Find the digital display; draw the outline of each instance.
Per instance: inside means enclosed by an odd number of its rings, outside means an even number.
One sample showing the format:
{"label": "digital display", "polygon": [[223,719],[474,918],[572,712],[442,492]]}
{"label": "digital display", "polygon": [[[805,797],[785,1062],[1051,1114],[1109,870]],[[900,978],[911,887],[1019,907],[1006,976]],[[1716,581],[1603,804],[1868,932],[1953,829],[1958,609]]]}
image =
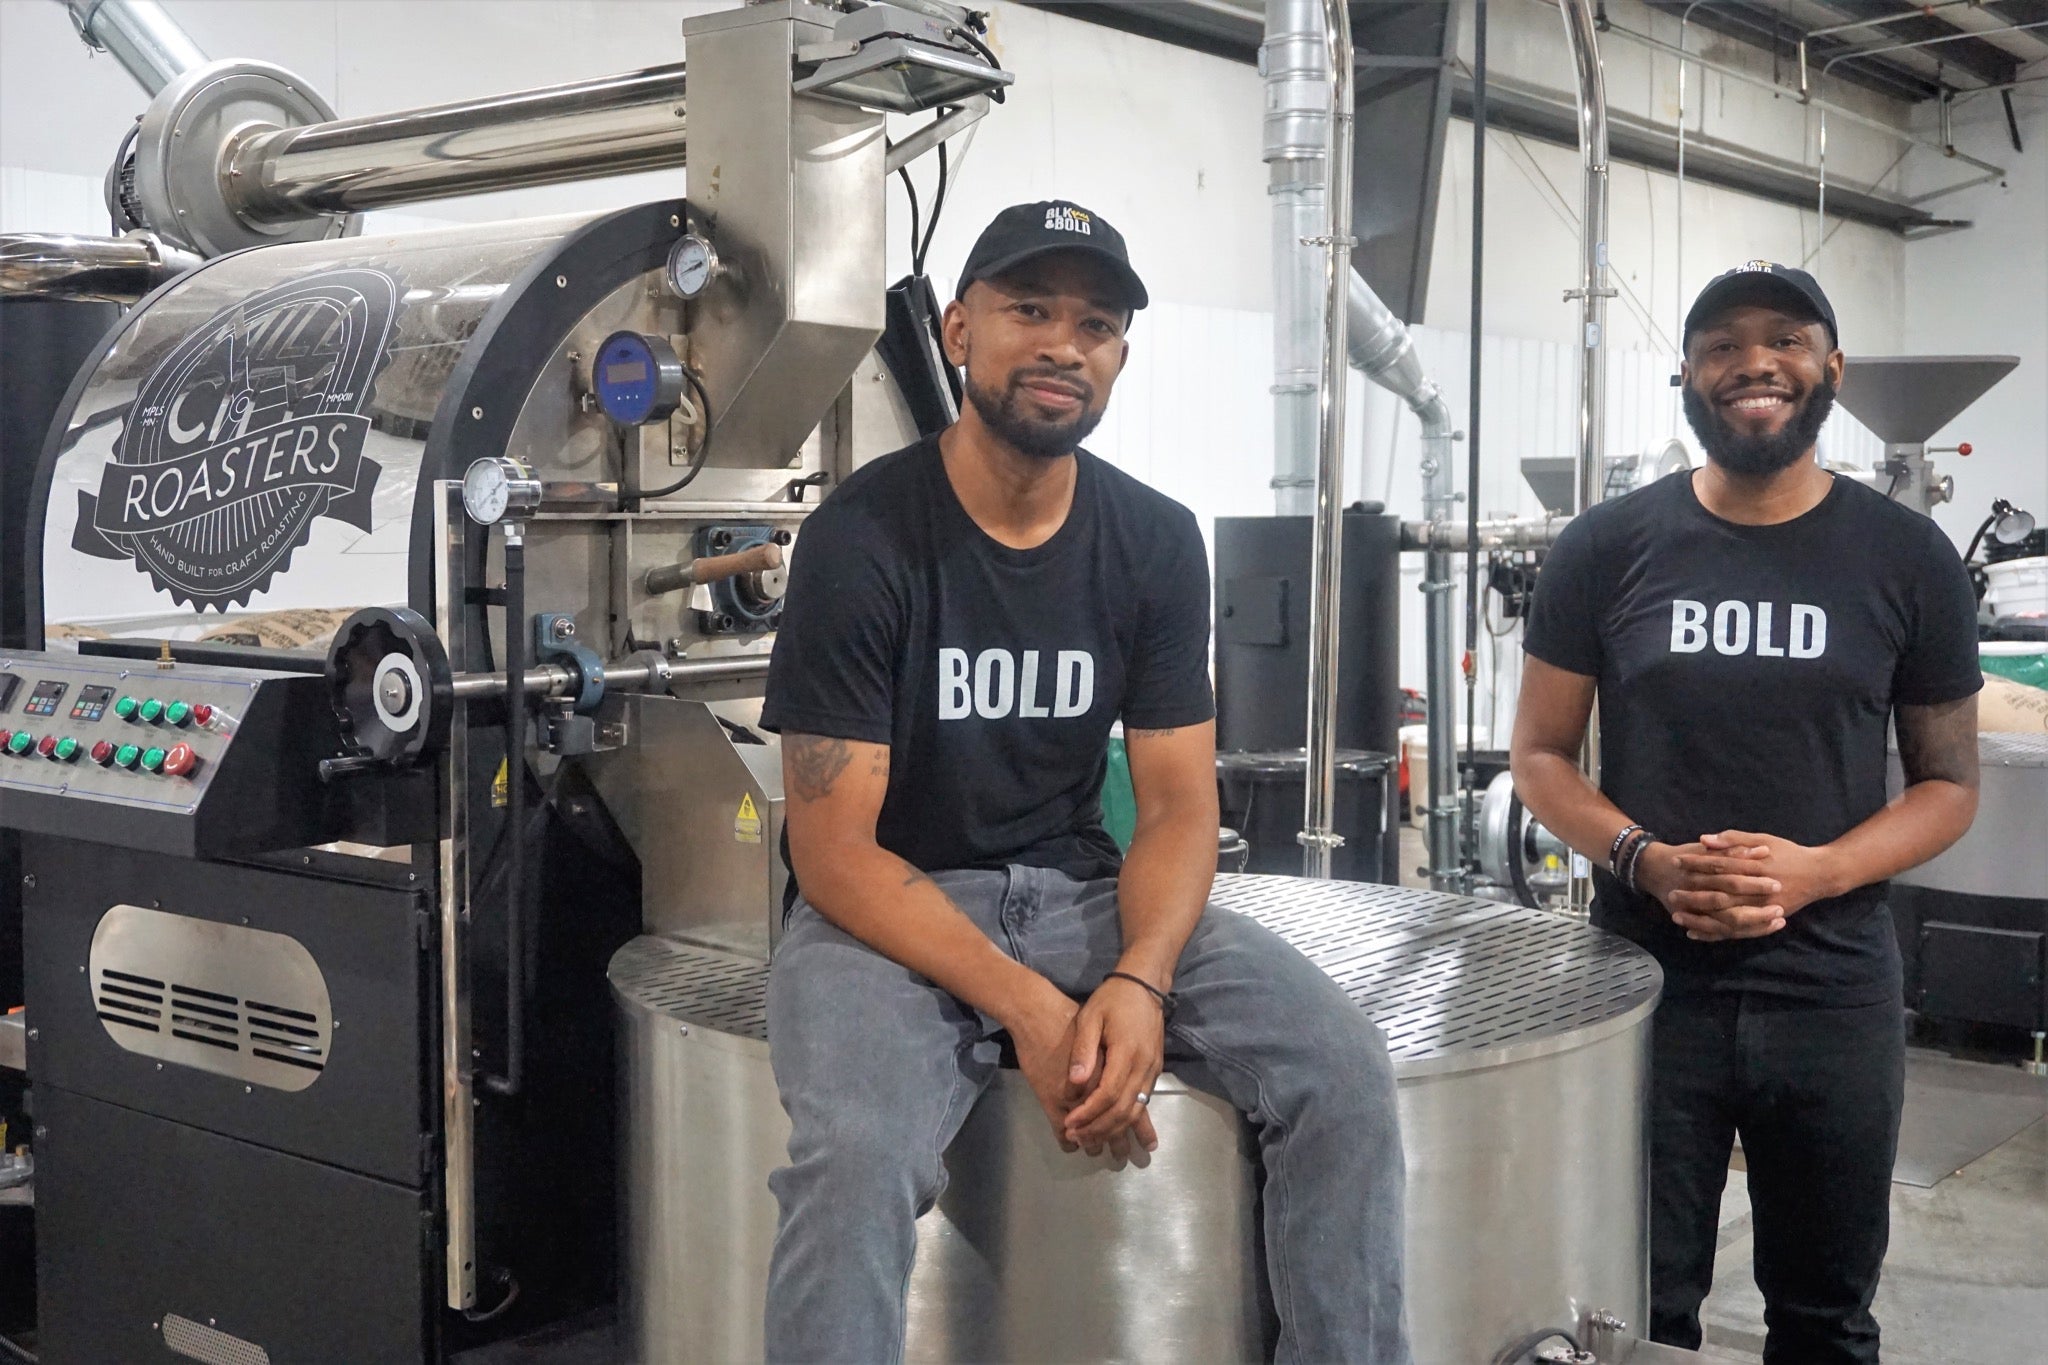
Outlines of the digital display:
{"label": "digital display", "polygon": [[59,680],[41,680],[35,684],[24,707],[24,714],[48,717],[55,716],[59,703],[69,687],[66,682]]}
{"label": "digital display", "polygon": [[95,722],[102,719],[115,694],[113,688],[101,686],[87,686],[82,688],[69,714],[72,720]]}
{"label": "digital display", "polygon": [[615,362],[607,364],[605,368],[605,381],[610,384],[632,384],[644,382],[648,376],[648,368],[645,362],[636,360],[628,362]]}

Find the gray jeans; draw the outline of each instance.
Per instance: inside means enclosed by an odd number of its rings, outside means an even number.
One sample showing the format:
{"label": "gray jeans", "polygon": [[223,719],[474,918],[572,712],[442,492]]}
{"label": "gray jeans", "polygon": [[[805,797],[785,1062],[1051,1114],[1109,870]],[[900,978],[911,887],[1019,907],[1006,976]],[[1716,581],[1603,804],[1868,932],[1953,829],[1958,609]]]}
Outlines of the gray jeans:
{"label": "gray jeans", "polygon": [[[781,1209],[767,1292],[766,1345],[769,1361],[887,1362],[901,1359],[917,1217],[935,1204],[946,1182],[942,1156],[996,1070],[992,1022],[923,978],[864,946],[800,901],[794,908],[771,970],[768,1001],[771,1056],[781,1100],[792,1121],[789,1163],[769,1180]],[[1167,1064],[1181,1080],[1231,1102],[1255,1127],[1263,1168],[1263,1220],[1280,1361],[1409,1365],[1402,1315],[1403,1171],[1393,1077],[1382,1034],[1327,976],[1272,932],[1212,905],[1201,917],[1179,961],[1174,986],[1180,1004],[1166,1035]],[[1094,992],[1121,953],[1115,880],[1082,883],[1046,868],[1012,867],[1003,872],[952,872],[935,878],[961,910],[1010,955],[1078,1000]]]}

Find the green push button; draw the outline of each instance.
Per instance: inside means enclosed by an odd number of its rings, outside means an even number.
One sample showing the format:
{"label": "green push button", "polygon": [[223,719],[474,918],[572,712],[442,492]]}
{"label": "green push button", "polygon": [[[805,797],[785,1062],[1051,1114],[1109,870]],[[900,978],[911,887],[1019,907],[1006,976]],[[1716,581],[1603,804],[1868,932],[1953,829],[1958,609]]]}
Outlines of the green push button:
{"label": "green push button", "polygon": [[138,763],[141,753],[139,746],[132,744],[123,744],[116,752],[114,759],[115,764],[125,769],[133,769]]}
{"label": "green push button", "polygon": [[142,754],[141,765],[144,770],[151,773],[156,773],[162,768],[166,755],[166,751],[159,747],[151,747]]}
{"label": "green push button", "polygon": [[35,737],[26,730],[14,732],[8,742],[8,751],[16,756],[28,753],[35,744]]}
{"label": "green push button", "polygon": [[141,721],[151,724],[157,724],[164,712],[164,706],[162,702],[153,698],[144,701],[140,707],[139,713]]}
{"label": "green push button", "polygon": [[166,708],[164,714],[165,720],[173,726],[183,727],[190,721],[193,707],[182,701],[172,701]]}
{"label": "green push button", "polygon": [[55,745],[53,757],[60,762],[72,762],[77,756],[80,748],[78,739],[66,736],[59,739]]}
{"label": "green push button", "polygon": [[117,717],[124,721],[134,721],[139,705],[138,699],[124,695],[117,700],[114,707],[114,711]]}

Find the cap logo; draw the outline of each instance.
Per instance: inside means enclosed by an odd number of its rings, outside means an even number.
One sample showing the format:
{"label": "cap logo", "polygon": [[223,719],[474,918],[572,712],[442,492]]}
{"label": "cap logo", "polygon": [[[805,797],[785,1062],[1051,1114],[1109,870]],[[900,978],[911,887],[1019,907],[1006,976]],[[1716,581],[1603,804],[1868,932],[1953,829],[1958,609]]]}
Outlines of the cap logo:
{"label": "cap logo", "polygon": [[1055,205],[1048,208],[1044,225],[1046,230],[1074,232],[1083,235],[1092,235],[1092,218],[1086,211],[1064,205]]}
{"label": "cap logo", "polygon": [[1751,260],[1744,263],[1740,268],[1743,271],[1774,273],[1778,267],[1774,262],[1763,260]]}

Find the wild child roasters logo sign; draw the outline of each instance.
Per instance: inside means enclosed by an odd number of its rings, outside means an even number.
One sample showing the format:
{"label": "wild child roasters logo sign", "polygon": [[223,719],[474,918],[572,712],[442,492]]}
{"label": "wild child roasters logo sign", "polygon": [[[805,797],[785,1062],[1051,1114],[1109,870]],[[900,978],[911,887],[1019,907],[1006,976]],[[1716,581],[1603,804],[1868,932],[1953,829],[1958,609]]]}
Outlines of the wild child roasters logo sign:
{"label": "wild child roasters logo sign", "polygon": [[372,420],[363,413],[391,331],[400,288],[382,271],[358,268],[325,272],[265,290],[217,313],[183,339],[144,379],[96,496],[82,492],[73,549],[103,558],[130,558],[162,591],[200,610],[247,604],[307,541],[314,520],[325,514],[367,531],[379,465],[362,454]]}

